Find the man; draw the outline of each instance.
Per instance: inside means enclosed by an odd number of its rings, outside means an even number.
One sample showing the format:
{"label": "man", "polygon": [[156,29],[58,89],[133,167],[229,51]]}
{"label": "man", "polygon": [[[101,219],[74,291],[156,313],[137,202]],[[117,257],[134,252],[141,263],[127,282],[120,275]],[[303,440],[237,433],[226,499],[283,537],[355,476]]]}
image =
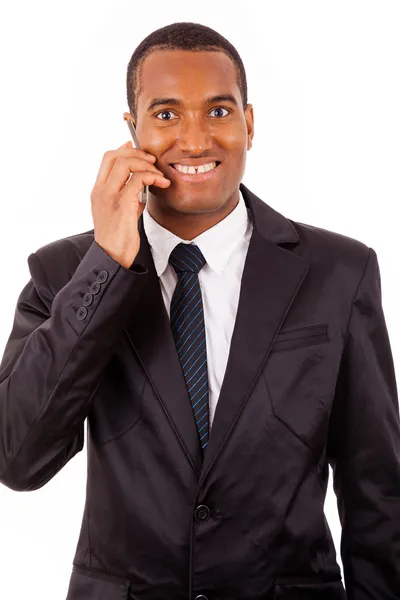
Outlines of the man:
{"label": "man", "polygon": [[[68,593],[68,600],[262,600],[269,598],[284,600],[394,600],[400,597],[400,421],[393,361],[381,301],[380,276],[376,252],[361,242],[317,227],[291,221],[256,197],[241,181],[254,132],[253,107],[248,103],[244,67],[234,47],[215,31],[195,23],[177,23],[155,31],[138,46],[129,62],[127,75],[129,112],[123,115],[135,124],[141,150],[128,143],[104,155],[91,197],[94,229],[47,245],[28,256],[31,278],[18,299],[14,323],[0,367],[1,446],[0,479],[10,489],[28,491],[43,487],[84,445],[84,422],[87,417],[88,484],[85,507]],[[323,509],[330,463],[332,467],[342,528],[343,582]],[[139,195],[145,185],[151,186],[148,205],[141,204]]]}

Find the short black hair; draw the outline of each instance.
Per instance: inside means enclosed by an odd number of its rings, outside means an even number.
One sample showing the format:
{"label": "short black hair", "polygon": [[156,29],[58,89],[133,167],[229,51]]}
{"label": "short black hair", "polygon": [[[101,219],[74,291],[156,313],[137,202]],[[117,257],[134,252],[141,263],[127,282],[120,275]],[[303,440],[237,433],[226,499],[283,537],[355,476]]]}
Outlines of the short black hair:
{"label": "short black hair", "polygon": [[155,50],[171,50],[204,51],[221,51],[228,55],[234,62],[237,72],[237,79],[242,98],[244,109],[247,104],[247,80],[244,65],[235,47],[224,37],[213,29],[201,24],[189,22],[178,22],[159,28],[147,36],[136,48],[128,64],[127,71],[127,100],[130,112],[135,119],[137,118],[137,100],[140,90],[140,70],[145,58]]}

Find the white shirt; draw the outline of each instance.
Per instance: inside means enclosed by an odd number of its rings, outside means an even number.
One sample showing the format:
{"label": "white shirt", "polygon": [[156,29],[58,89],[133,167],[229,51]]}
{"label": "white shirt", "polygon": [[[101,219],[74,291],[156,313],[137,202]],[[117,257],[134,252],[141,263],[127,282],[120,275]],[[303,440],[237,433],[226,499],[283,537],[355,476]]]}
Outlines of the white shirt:
{"label": "white shirt", "polygon": [[168,261],[170,254],[178,243],[192,243],[198,246],[207,262],[199,272],[199,281],[202,297],[204,313],[209,389],[209,422],[211,427],[226,368],[237,311],[243,270],[251,235],[253,230],[249,212],[239,190],[239,202],[230,214],[221,221],[192,240],[183,240],[160,225],[151,216],[146,205],[143,214],[143,223],[160,283],[164,303],[169,317],[171,301],[178,279],[173,267]]}

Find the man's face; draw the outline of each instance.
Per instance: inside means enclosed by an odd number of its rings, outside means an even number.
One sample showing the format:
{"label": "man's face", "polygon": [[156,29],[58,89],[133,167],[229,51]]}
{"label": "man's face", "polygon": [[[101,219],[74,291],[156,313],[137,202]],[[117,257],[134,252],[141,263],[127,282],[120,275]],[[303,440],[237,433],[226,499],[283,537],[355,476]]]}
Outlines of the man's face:
{"label": "man's face", "polygon": [[[246,154],[251,145],[253,134],[253,110],[250,104],[243,110],[243,102],[237,82],[236,68],[232,60],[222,52],[206,51],[197,52],[185,51],[156,50],[143,61],[140,80],[140,91],[137,101],[137,114],[136,131],[141,148],[156,156],[156,165],[172,183],[166,190],[152,185],[150,190],[159,208],[184,213],[204,213],[216,211],[233,197],[237,198],[237,191],[245,170]],[[181,173],[178,165],[210,165],[216,162],[217,167],[202,174]]]}

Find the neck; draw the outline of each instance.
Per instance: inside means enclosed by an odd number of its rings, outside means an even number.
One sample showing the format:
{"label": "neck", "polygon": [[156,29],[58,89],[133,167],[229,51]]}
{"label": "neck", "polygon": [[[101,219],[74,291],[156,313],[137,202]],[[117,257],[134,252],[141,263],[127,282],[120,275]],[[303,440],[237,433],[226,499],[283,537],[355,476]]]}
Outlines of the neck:
{"label": "neck", "polygon": [[162,206],[157,198],[150,194],[148,205],[148,210],[153,219],[160,225],[177,236],[186,241],[191,241],[205,231],[211,228],[229,215],[237,205],[239,200],[239,193],[237,190],[222,206],[215,210],[207,212],[197,213],[188,213],[180,212],[166,205]]}

